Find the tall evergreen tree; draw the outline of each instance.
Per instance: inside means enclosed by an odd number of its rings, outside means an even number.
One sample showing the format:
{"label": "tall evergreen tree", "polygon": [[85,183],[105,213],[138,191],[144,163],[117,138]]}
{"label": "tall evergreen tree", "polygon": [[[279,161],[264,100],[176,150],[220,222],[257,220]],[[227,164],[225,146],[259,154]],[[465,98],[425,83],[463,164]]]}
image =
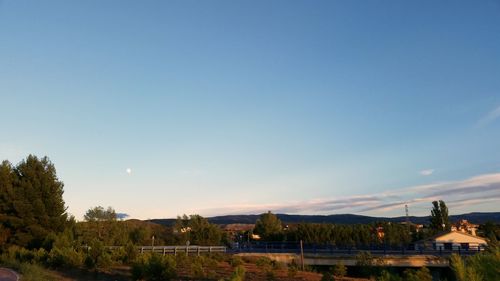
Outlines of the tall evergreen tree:
{"label": "tall evergreen tree", "polygon": [[448,209],[444,201],[440,200],[438,201],[432,201],[433,207],[431,211],[431,216],[430,221],[431,223],[430,228],[436,232],[441,231],[448,231],[452,228],[449,222],[448,213]]}
{"label": "tall evergreen tree", "polygon": [[10,234],[7,242],[16,244],[22,246],[35,248],[40,247],[48,234],[61,232],[65,228],[67,221],[66,207],[62,197],[63,193],[63,183],[57,178],[56,171],[54,166],[47,157],[40,159],[30,154],[26,159],[19,163],[16,167],[12,167],[9,162],[4,161],[0,167],[0,223],[5,233],[6,229]]}
{"label": "tall evergreen tree", "polygon": [[4,245],[11,237],[11,229],[13,224],[16,224],[16,219],[18,220],[20,219],[12,216],[13,212],[13,201],[15,198],[13,185],[15,181],[15,174],[12,166],[10,162],[5,160],[0,166],[0,245]]}

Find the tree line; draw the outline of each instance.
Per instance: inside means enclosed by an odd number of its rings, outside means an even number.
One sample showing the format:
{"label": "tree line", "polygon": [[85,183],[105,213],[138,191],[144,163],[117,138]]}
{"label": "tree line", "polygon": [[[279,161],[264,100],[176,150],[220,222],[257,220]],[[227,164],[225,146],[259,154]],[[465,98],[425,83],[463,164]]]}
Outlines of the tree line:
{"label": "tree line", "polygon": [[[156,262],[168,267],[175,263],[183,264],[187,261],[178,260],[174,262],[169,258],[161,258],[138,255],[136,245],[226,245],[230,246],[242,236],[231,237],[218,226],[199,215],[184,215],[177,218],[175,225],[169,227],[137,220],[119,221],[116,211],[111,207],[105,208],[101,206],[92,207],[84,214],[84,221],[78,222],[66,212],[67,208],[63,199],[64,184],[57,176],[54,164],[46,157],[40,158],[30,155],[15,166],[8,161],[3,161],[0,166],[0,261],[13,258],[17,260],[40,263],[52,267],[85,267],[91,269],[103,268],[117,262],[132,265],[138,277],[148,276],[148,266],[153,266]],[[343,247],[400,247],[450,228],[447,205],[442,201],[435,201],[433,205],[429,227],[424,231],[417,231],[415,226],[384,222],[369,224],[347,225],[334,224],[304,223],[285,225],[271,212],[263,213],[257,221],[253,230],[241,235],[259,234],[261,241],[273,241],[292,242],[301,240],[305,243]],[[500,268],[492,265],[498,264],[500,256],[497,249],[492,256],[482,256],[470,260],[487,261],[488,267],[479,267],[480,262],[474,262],[460,266],[459,260],[455,257],[460,276],[474,276],[476,271],[485,276],[492,276],[491,268]],[[486,223],[480,230],[484,236],[488,237],[493,250],[500,235],[500,229],[496,223]],[[205,260],[193,266],[198,268],[212,264],[211,260]],[[104,246],[122,246],[119,251],[109,252]],[[468,268],[476,263],[476,268]]]}

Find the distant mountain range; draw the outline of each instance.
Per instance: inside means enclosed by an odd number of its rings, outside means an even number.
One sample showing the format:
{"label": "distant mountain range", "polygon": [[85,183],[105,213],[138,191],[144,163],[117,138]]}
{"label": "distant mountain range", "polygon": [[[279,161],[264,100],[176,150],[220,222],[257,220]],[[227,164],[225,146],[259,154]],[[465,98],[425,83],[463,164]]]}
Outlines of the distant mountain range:
{"label": "distant mountain range", "polygon": [[[359,215],[349,214],[321,215],[299,215],[277,214],[278,218],[284,223],[299,223],[303,222],[308,223],[323,223],[346,224],[366,224],[376,222],[404,222],[407,218],[403,216],[399,217],[375,217]],[[465,219],[472,223],[481,224],[490,221],[496,223],[500,223],[500,212],[474,212],[460,215],[452,215],[449,217],[451,222],[455,222],[461,219]],[[212,223],[222,225],[239,223],[240,224],[254,224],[260,215],[228,215],[222,216],[209,217],[208,220]],[[429,222],[430,216],[424,216],[420,217],[414,216],[410,216],[409,219],[412,223],[419,224],[428,224]],[[150,222],[168,226],[175,224],[176,219],[151,219]]]}

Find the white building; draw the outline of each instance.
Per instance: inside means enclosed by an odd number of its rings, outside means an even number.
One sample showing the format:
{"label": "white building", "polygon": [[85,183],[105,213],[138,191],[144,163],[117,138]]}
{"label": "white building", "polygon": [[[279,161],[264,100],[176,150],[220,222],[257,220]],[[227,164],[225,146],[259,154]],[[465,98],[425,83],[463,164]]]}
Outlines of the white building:
{"label": "white building", "polygon": [[487,240],[483,238],[476,236],[471,235],[463,232],[453,231],[438,234],[425,240],[420,241],[416,243],[417,249],[451,250],[480,250],[484,249],[487,245]]}

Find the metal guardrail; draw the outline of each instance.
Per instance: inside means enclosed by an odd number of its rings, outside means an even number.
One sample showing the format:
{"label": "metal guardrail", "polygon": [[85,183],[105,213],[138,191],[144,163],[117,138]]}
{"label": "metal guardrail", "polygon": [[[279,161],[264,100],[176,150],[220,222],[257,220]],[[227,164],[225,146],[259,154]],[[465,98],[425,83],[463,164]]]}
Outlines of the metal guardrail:
{"label": "metal guardrail", "polygon": [[[149,252],[162,254],[164,255],[169,254],[173,254],[175,255],[179,253],[190,254],[195,254],[199,255],[205,253],[225,253],[228,249],[224,246],[201,246],[192,245],[188,246],[136,246],[137,250],[141,253],[145,253]],[[106,249],[113,250],[123,248],[123,246],[107,246]]]}
{"label": "metal guardrail", "polygon": [[151,252],[164,254],[173,254],[175,255],[179,253],[195,254],[199,255],[203,253],[226,253],[226,247],[222,246],[140,246],[139,249],[140,253]]}

